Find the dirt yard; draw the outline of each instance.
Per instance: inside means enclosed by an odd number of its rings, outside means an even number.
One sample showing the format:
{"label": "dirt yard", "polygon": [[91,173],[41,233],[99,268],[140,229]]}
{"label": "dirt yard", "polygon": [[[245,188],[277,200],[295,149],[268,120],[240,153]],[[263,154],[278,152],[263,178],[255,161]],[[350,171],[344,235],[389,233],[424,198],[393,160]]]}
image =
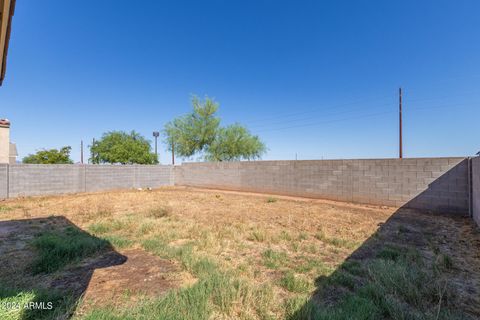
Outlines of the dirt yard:
{"label": "dirt yard", "polygon": [[70,317],[84,319],[363,319],[473,319],[480,317],[480,232],[469,219],[400,209],[277,196],[170,187],[151,191],[127,191],[15,199],[0,202],[0,319],[60,319]]}

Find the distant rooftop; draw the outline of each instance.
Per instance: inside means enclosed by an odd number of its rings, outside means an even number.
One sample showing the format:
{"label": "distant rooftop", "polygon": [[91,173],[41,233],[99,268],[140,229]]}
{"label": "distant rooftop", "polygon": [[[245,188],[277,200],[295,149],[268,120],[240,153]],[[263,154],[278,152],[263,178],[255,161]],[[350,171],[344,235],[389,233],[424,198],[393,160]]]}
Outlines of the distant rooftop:
{"label": "distant rooftop", "polygon": [[0,119],[0,127],[10,127],[10,121],[7,119]]}
{"label": "distant rooftop", "polygon": [[15,163],[16,159],[16,158],[18,155],[18,153],[17,148],[15,143],[10,142],[9,147],[9,152],[11,160],[13,157],[13,163]]}

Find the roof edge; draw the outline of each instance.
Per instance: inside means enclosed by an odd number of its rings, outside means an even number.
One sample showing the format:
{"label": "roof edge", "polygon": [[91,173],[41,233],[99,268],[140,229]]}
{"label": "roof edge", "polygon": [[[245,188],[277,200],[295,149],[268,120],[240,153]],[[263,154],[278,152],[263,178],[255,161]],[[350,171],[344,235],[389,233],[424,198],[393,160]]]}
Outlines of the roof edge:
{"label": "roof edge", "polygon": [[3,55],[3,57],[0,57],[2,60],[2,67],[0,71],[0,86],[1,86],[4,80],[6,72],[7,58],[10,37],[11,31],[12,18],[14,14],[16,2],[16,0],[11,0],[10,2],[10,6],[8,16],[7,26],[5,40]]}

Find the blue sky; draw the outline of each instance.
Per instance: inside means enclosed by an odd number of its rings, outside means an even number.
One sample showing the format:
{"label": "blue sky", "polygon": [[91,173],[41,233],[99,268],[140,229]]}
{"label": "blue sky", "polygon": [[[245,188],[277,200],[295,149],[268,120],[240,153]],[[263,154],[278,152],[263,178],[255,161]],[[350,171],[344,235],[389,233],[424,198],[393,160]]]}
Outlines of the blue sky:
{"label": "blue sky", "polygon": [[[223,1],[123,1],[119,0],[47,1],[22,0],[17,2],[13,24],[6,80],[0,90],[0,116],[12,120],[11,138],[17,145],[21,157],[38,149],[71,145],[73,159],[78,161],[80,139],[87,143],[109,130],[136,130],[150,138],[152,130],[160,130],[167,121],[190,110],[190,94],[213,96],[220,104],[219,114],[224,125],[240,121],[265,141],[269,149],[265,159],[303,159],[396,157],[398,153],[398,86],[404,87],[404,156],[411,157],[471,155],[480,150],[480,34],[480,1]],[[167,163],[170,158],[161,145],[160,162]]]}

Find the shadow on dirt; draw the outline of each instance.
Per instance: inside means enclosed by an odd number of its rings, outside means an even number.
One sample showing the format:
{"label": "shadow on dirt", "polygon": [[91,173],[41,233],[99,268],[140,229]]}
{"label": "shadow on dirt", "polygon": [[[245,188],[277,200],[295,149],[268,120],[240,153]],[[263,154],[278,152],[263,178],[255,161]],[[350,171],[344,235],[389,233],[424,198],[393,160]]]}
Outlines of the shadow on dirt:
{"label": "shadow on dirt", "polygon": [[46,218],[0,221],[0,304],[0,318],[17,319],[38,319],[69,318],[73,313],[78,303],[88,286],[95,269],[109,267],[125,263],[127,258],[115,251],[111,244],[107,241],[96,237],[80,229],[63,216],[53,216]]}

